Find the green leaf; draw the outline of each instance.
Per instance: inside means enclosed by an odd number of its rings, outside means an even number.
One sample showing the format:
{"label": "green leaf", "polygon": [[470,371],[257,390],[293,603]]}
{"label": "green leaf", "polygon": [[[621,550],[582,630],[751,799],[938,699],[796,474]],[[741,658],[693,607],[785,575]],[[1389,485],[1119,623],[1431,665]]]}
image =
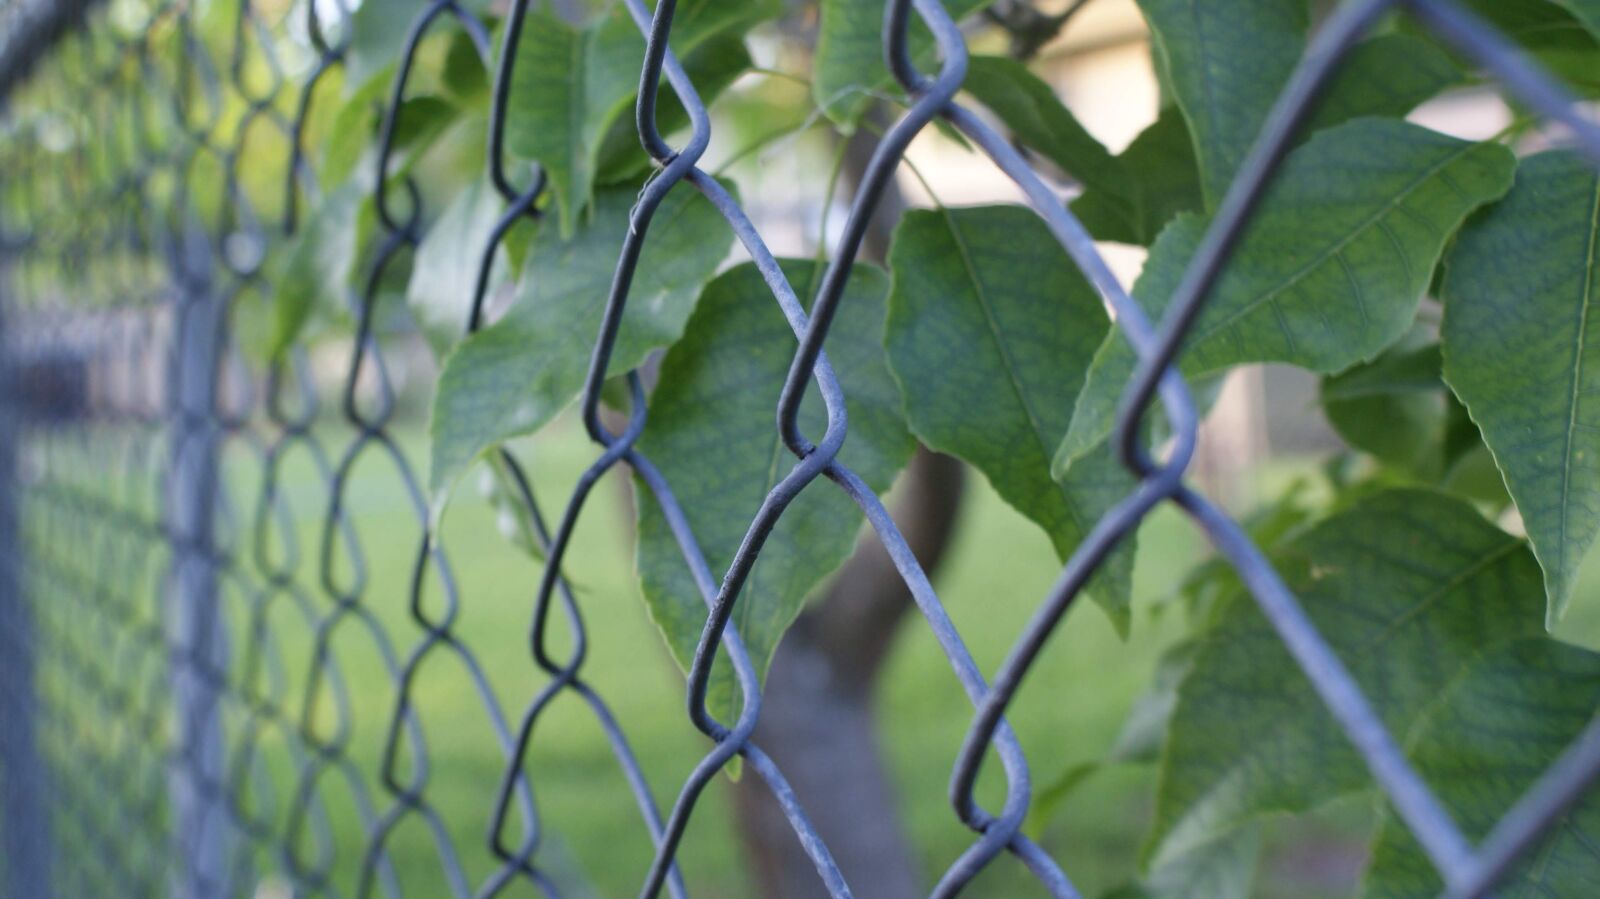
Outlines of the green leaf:
{"label": "green leaf", "polygon": [[1590,327],[1590,314],[1600,306],[1600,255],[1600,176],[1575,152],[1557,151],[1524,160],[1509,196],[1464,227],[1446,262],[1444,340],[1445,377],[1477,422],[1522,516],[1535,551],[1545,571],[1551,623],[1565,610],[1577,568],[1600,531],[1600,410],[1600,327]]}
{"label": "green leaf", "polygon": [[1235,829],[1212,840],[1192,848],[1180,856],[1172,858],[1150,871],[1135,884],[1113,891],[1104,899],[1191,899],[1196,896],[1211,899],[1242,899],[1251,895],[1260,850],[1262,825],[1250,824]]}
{"label": "green leaf", "polygon": [[[1312,484],[1303,476],[1294,480],[1267,503],[1240,518],[1240,523],[1253,542],[1269,554],[1282,542],[1312,519],[1313,510],[1307,506],[1304,495]],[[1242,583],[1237,570],[1220,556],[1213,555],[1191,569],[1174,591],[1174,598],[1184,602],[1192,620],[1205,621],[1223,603],[1233,599],[1242,591]]]}
{"label": "green leaf", "polygon": [[[599,19],[584,26],[574,26],[546,11],[530,12],[513,70],[509,101],[518,113],[507,121],[507,138],[510,149],[520,156],[539,161],[547,172],[563,235],[570,235],[580,212],[589,205],[603,146],[614,125],[632,109],[638,88],[645,44],[637,25],[620,3]],[[770,0],[695,0],[681,4],[671,37],[673,51],[686,58],[702,42],[715,35],[744,28],[775,12],[776,4]],[[727,44],[712,62],[726,62]]]}
{"label": "green leaf", "polygon": [[[1408,331],[1444,245],[1470,211],[1507,191],[1515,165],[1511,153],[1499,145],[1466,143],[1404,122],[1360,118],[1321,133],[1289,155],[1187,336],[1180,364],[1186,375],[1204,375],[1239,363],[1278,361],[1329,374],[1375,355]],[[1119,396],[1134,368],[1135,356],[1121,334],[1113,334],[1097,354],[1056,460],[1056,471],[1068,470],[1074,460],[1102,442],[1111,429]],[[1184,215],[1167,228],[1156,242],[1133,294],[1153,319],[1160,317],[1202,238],[1206,222]]]}
{"label": "green leaf", "polygon": [[758,23],[777,17],[784,12],[783,0],[679,0],[671,36],[672,47],[680,59],[686,59],[690,52],[704,41],[716,35],[742,34]]}
{"label": "green leaf", "polygon": [[[375,145],[387,101],[387,84],[375,82],[342,105],[335,117],[331,135],[323,150],[323,165],[320,175],[323,184],[341,184],[353,177],[372,178],[377,150]],[[407,170],[458,117],[458,108],[439,96],[420,94],[406,98],[399,109],[390,163],[390,178]]]}
{"label": "green leaf", "polygon": [[515,474],[501,452],[488,453],[479,486],[480,491],[495,513],[497,528],[502,537],[537,561],[544,561],[546,557],[545,547],[537,526],[525,502]]}
{"label": "green leaf", "polygon": [[[1484,654],[1442,697],[1414,732],[1407,749],[1412,762],[1470,840],[1479,841],[1590,722],[1600,701],[1600,655],[1542,637],[1509,642]],[[1561,818],[1539,843],[1525,852],[1498,889],[1497,895],[1600,896],[1600,856],[1594,849],[1600,838],[1600,800],[1591,793]],[[1437,897],[1443,889],[1442,881],[1407,829],[1390,813],[1384,816],[1362,894],[1375,899]]]}
{"label": "green leaf", "polygon": [[1191,129],[1208,208],[1214,208],[1220,201],[1241,162],[1257,136],[1272,105],[1303,53],[1308,26],[1307,5],[1303,0],[1244,0],[1223,4],[1193,0],[1137,0],[1152,32],[1153,52]]}
{"label": "green leaf", "polygon": [[[846,133],[852,132],[874,97],[900,94],[898,85],[884,62],[883,35],[886,0],[821,0],[821,14],[814,65],[813,96],[818,107]],[[908,39],[912,58],[926,71],[935,61],[935,49],[932,35],[913,11]],[[991,0],[942,0],[946,9],[957,20],[987,5]]]}
{"label": "green leaf", "polygon": [[374,80],[351,96],[337,109],[322,151],[322,165],[318,173],[323,183],[342,184],[356,170],[369,143],[373,139],[382,105],[385,101],[385,83]]}
{"label": "green leaf", "polygon": [[[460,473],[485,450],[508,438],[537,430],[581,392],[638,187],[624,186],[598,192],[592,216],[566,241],[550,226],[535,231],[515,302],[503,319],[463,340],[445,360],[433,404],[430,431],[432,444],[430,481],[437,508]],[[668,194],[656,213],[631,285],[625,313],[609,370],[619,374],[639,365],[651,350],[673,343],[680,336],[702,286],[728,252],[732,237],[716,208],[686,184]]]}
{"label": "green leaf", "polygon": [[[1099,298],[1037,215],[1019,206],[909,211],[896,229],[889,256],[893,279],[885,338],[891,367],[901,386],[912,431],[930,447],[964,459],[982,471],[1005,500],[1046,530],[1059,556],[1065,559],[1104,513],[1131,489],[1132,480],[1107,450],[1059,483],[1050,477],[1050,454],[1065,432],[1071,399],[1083,382],[1084,372],[1110,324]],[[1127,629],[1133,547],[1125,541],[1091,583],[1091,594],[1122,631]]]}
{"label": "green leaf", "polygon": [[1123,196],[1101,185],[1086,185],[1085,190],[1071,205],[1072,211],[1097,239],[1147,246],[1153,242],[1164,226],[1180,213],[1199,211],[1204,206],[1194,148],[1183,115],[1174,105],[1162,109],[1157,121],[1140,133],[1117,159],[1129,176],[1131,189]]}
{"label": "green leaf", "polygon": [[1160,749],[1165,739],[1172,712],[1176,705],[1179,686],[1191,670],[1198,646],[1192,641],[1185,640],[1167,649],[1159,659],[1149,687],[1134,703],[1108,755],[1109,760],[1115,762],[1153,762],[1158,760]]}
{"label": "green leaf", "polygon": [[[763,498],[796,462],[777,434],[773,416],[797,340],[753,262],[726,271],[707,285],[681,340],[665,356],[650,404],[650,421],[638,445],[669,481],[716,579],[728,569]],[[805,600],[852,553],[862,516],[855,504],[833,484],[821,479],[794,499],[766,542],[740,594],[732,619],[760,673],[764,673],[781,635],[800,612]],[[879,269],[858,262],[852,271],[825,349],[847,397],[849,435],[839,457],[879,493],[886,490],[915,447],[902,419],[898,392],[885,365],[882,338],[887,279]],[[645,601],[677,660],[688,669],[707,616],[707,608],[652,493],[639,489],[637,561]],[[711,708],[732,721],[737,691],[724,653],[714,674]],[[821,273],[812,260],[784,260],[781,267],[798,295],[809,302]],[[801,411],[801,431],[820,441],[827,418],[818,391],[809,390]]]}
{"label": "green leaf", "polygon": [[1157,760],[1180,684],[1191,666],[1197,645],[1187,640],[1169,647],[1160,657],[1148,688],[1134,702],[1111,748],[1102,758],[1069,766],[1049,784],[1036,790],[1029,811],[1025,832],[1035,839],[1041,838],[1045,828],[1063,804],[1083,782],[1099,771],[1118,765],[1143,765]]}
{"label": "green leaf", "polygon": [[1440,348],[1436,343],[1417,347],[1396,346],[1373,360],[1322,380],[1319,398],[1328,422],[1347,443],[1403,470],[1425,475],[1438,474],[1444,460],[1448,407],[1440,371]]}
{"label": "green leaf", "polygon": [[[397,63],[404,49],[406,40],[414,21],[429,6],[429,0],[364,0],[354,11],[349,25],[351,32],[350,45],[345,58],[345,84],[355,90],[361,90],[376,81],[380,83],[384,80],[376,77]],[[464,5],[475,14],[483,15],[492,4],[489,0],[467,0]],[[445,30],[435,24],[430,33]]]}
{"label": "green leaf", "polygon": [[1534,60],[1587,96],[1600,95],[1600,47],[1597,43],[1595,0],[1459,0],[1460,4],[1495,28],[1500,33],[1523,47]]}
{"label": "green leaf", "polygon": [[967,76],[963,87],[999,118],[1018,139],[1088,187],[1098,187],[1115,196],[1125,196],[1134,190],[1132,180],[1119,162],[1079,122],[1058,98],[1051,87],[1028,70],[1023,63],[1006,57],[974,56],[969,59]]}
{"label": "green leaf", "polygon": [[[711,37],[682,58],[682,64],[703,102],[709,105],[753,64],[742,38],[730,34]],[[635,180],[653,164],[641,145],[633,118],[629,115],[614,119],[598,151],[596,182],[603,184],[615,183],[622,180]],[[674,91],[664,81],[658,91],[657,128],[665,135],[687,126],[689,119]]]}
{"label": "green leaf", "polygon": [[[1112,182],[1090,183],[1071,209],[1098,239],[1148,246],[1168,222],[1181,213],[1202,210],[1204,205],[1195,150],[1182,114],[1176,106],[1170,106],[1116,158],[1126,174],[1126,187],[1120,192]],[[1420,103],[1462,79],[1462,73],[1442,50],[1417,38],[1400,35],[1381,35],[1358,45],[1344,63],[1314,115],[1313,122],[1301,131],[1302,138],[1352,119],[1367,116],[1402,117]]]}
{"label": "green leaf", "polygon": [[1356,46],[1343,62],[1308,124],[1301,129],[1307,134],[1364,116],[1403,117],[1420,104],[1464,80],[1464,74],[1446,53],[1434,44],[1405,34],[1394,33],[1376,36]]}
{"label": "green leaf", "polygon": [[[481,179],[467,186],[446,208],[418,246],[406,295],[408,307],[437,358],[442,358],[465,332],[484,251],[506,205],[489,181]],[[496,248],[488,288],[491,292],[509,276],[505,248]]]}
{"label": "green leaf", "polygon": [[540,161],[548,178],[563,235],[572,235],[579,211],[588,205],[599,145],[612,121],[621,115],[636,93],[644,44],[632,19],[620,8],[588,27],[572,26],[549,12],[535,11],[529,15],[512,73],[509,102],[520,112],[507,122],[508,147],[521,156]]}
{"label": "green leaf", "polygon": [[[1491,645],[1540,631],[1538,569],[1524,541],[1498,530],[1462,501],[1426,490],[1391,490],[1370,495],[1286,543],[1272,560],[1316,627],[1345,665],[1384,722],[1399,738],[1445,685]],[[1225,606],[1182,685],[1164,753],[1155,820],[1146,853],[1157,866],[1266,813],[1305,810],[1370,784],[1365,766],[1255,603],[1241,597]]]}
{"label": "green leaf", "polygon": [[1554,0],[1561,6],[1568,10],[1574,17],[1580,21],[1593,37],[1600,41],[1600,0]]}
{"label": "green leaf", "polygon": [[301,225],[291,244],[276,283],[273,305],[275,312],[274,327],[264,355],[274,358],[289,349],[318,309],[335,315],[347,308],[348,281],[357,256],[357,218],[368,191],[363,179],[352,179],[324,197],[320,205]]}
{"label": "green leaf", "polygon": [[486,106],[490,101],[490,73],[473,40],[465,30],[457,30],[450,33],[448,46],[440,75],[441,86],[450,96],[463,106]]}
{"label": "green leaf", "polygon": [[1169,647],[1155,663],[1155,670],[1145,691],[1133,703],[1114,743],[1103,757],[1069,766],[1050,783],[1034,790],[1034,801],[1027,811],[1027,824],[1021,829],[1033,838],[1042,838],[1046,828],[1081,784],[1105,769],[1120,765],[1148,765],[1156,760],[1166,738],[1166,723],[1178,701],[1178,685],[1187,674],[1195,656],[1195,643],[1190,639]]}

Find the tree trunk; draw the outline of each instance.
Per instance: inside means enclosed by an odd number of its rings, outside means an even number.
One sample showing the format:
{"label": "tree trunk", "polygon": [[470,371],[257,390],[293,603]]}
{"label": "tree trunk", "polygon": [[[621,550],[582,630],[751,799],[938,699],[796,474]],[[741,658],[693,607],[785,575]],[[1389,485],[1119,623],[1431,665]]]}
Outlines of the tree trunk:
{"label": "tree trunk", "polygon": [[[824,596],[809,608],[785,636],[773,659],[755,739],[783,770],[856,895],[890,899],[923,895],[922,873],[905,836],[875,730],[871,688],[901,619],[911,607],[911,596],[876,537],[867,536]],[[735,792],[742,833],[760,895],[774,899],[806,899],[827,894],[775,800],[757,777],[745,776]],[[913,550],[926,569],[936,565],[950,538],[960,498],[963,468],[957,460],[919,448],[907,470],[894,514]]]}

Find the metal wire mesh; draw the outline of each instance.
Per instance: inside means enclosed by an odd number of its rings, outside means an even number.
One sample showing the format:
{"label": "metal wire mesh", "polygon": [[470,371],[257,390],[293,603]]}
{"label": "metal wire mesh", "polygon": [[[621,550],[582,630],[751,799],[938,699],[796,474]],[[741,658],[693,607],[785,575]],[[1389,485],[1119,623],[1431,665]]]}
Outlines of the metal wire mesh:
{"label": "metal wire mesh", "polygon": [[[639,138],[660,169],[637,199],[594,348],[580,410],[597,453],[549,531],[518,456],[497,451],[547,557],[533,602],[529,647],[545,683],[516,707],[504,706],[456,624],[463,599],[406,449],[394,434],[393,340],[377,324],[382,275],[422,239],[420,193],[387,179],[418,45],[435,28],[463,32],[494,77],[485,168],[505,207],[482,255],[467,332],[480,327],[495,249],[520,218],[537,216],[544,177],[515,169],[503,150],[511,72],[530,3],[512,1],[498,37],[458,0],[419,3],[389,95],[372,179],[377,223],[339,397],[318,397],[309,346],[262,370],[235,339],[273,293],[264,249],[304,225],[300,209],[317,186],[303,131],[325,75],[346,60],[348,11],[339,0],[298,5],[237,0],[205,7],[230,27],[203,31],[189,3],[167,0],[134,24],[98,17],[50,53],[48,74],[14,90],[0,165],[5,172],[0,482],[1,775],[10,819],[36,811],[25,827],[9,826],[1,871],[12,895],[246,894],[270,871],[298,895],[402,895],[426,890],[398,876],[390,837],[418,821],[428,831],[443,892],[459,896],[560,890],[528,757],[541,719],[557,697],[575,697],[603,731],[656,850],[641,892],[685,894],[675,859],[707,783],[736,755],[773,792],[829,892],[850,890],[778,767],[751,738],[762,707],[753,663],[727,622],[766,537],[802,490],[841,490],[865,512],[976,709],[949,787],[954,814],[974,832],[970,846],[943,871],[933,894],[952,896],[1003,853],[1013,853],[1054,896],[1077,896],[1065,871],[1021,831],[1031,791],[1027,762],[1003,716],[1044,644],[1101,560],[1159,503],[1176,503],[1234,567],[1455,896],[1482,896],[1600,772],[1600,725],[1590,728],[1478,847],[1471,844],[1413,770],[1340,661],[1241,527],[1182,481],[1196,444],[1197,410],[1172,360],[1291,142],[1342,59],[1381,14],[1401,7],[1492,73],[1526,104],[1571,128],[1579,145],[1600,164],[1600,131],[1566,93],[1495,32],[1449,0],[1346,0],[1323,25],[1227,195],[1162,322],[1152,323],[1115,280],[1084,230],[1005,138],[955,100],[967,65],[964,38],[938,0],[888,0],[883,32],[885,60],[912,102],[877,145],[808,315],[739,202],[697,165],[711,138],[708,112],[669,47],[676,2],[624,0],[646,41],[638,97]],[[1091,531],[991,681],[985,679],[881,501],[836,455],[846,436],[843,394],[823,350],[845,283],[881,195],[913,136],[942,117],[1011,178],[1108,304],[1141,361],[1122,402],[1115,439],[1138,487]],[[729,571],[711,570],[667,481],[635,445],[647,421],[641,380],[630,374],[631,414],[620,432],[601,419],[600,391],[653,212],[671,190],[698,190],[716,206],[759,269],[799,341],[776,412],[779,433],[795,462],[755,514]],[[664,812],[609,705],[583,675],[587,639],[578,598],[561,576],[576,525],[601,475],[625,463],[663,510],[709,611],[689,679],[689,716],[710,747]],[[452,840],[414,697],[439,655],[459,664],[505,763],[481,847]],[[350,518],[352,470],[376,456],[418,537],[405,559],[371,558]],[[413,632],[397,633],[375,611],[374,568],[405,565]],[[743,698],[735,720],[717,720],[705,705],[712,662],[720,652],[731,660]],[[320,512],[314,534],[302,534],[286,484],[296,464],[313,472]],[[690,139],[674,148],[654,126],[661,79],[690,113]],[[353,644],[377,661],[359,675],[383,679],[389,706],[365,708],[347,665]],[[1005,771],[1005,802],[985,810],[973,795],[980,767],[992,749]],[[907,44],[913,15],[932,31],[943,63],[934,76],[918,71]],[[1137,423],[1158,402],[1175,433],[1164,459],[1153,458]],[[94,130],[64,153],[50,150],[51,118],[73,112]],[[377,765],[351,748],[356,716],[381,718],[384,737]],[[336,847],[329,795],[360,818],[361,846]],[[802,434],[796,416],[806,391],[819,392],[829,413],[824,434]],[[281,60],[291,30],[311,52]],[[564,618],[571,638],[552,637],[554,618]],[[294,691],[287,672],[297,663],[307,673]]]}

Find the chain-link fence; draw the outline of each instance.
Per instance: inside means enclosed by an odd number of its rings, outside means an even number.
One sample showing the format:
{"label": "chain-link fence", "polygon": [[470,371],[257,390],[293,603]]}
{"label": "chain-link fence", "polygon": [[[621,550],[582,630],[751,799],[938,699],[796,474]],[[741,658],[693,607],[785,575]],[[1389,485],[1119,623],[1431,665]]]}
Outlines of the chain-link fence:
{"label": "chain-link fence", "polygon": [[[273,316],[268,249],[304,227],[306,196],[318,190],[304,131],[324,77],[348,57],[345,2],[168,1],[100,10],[62,42],[7,42],[0,376],[0,795],[5,819],[0,871],[8,896],[265,895],[273,883],[292,895],[485,895],[582,891],[545,825],[540,782],[566,777],[560,762],[527,765],[553,699],[574,698],[599,727],[655,848],[642,893],[686,893],[676,860],[709,781],[735,757],[774,794],[829,893],[850,890],[780,770],[751,738],[761,709],[755,666],[728,622],[765,539],[802,490],[841,490],[865,513],[976,709],[949,788],[954,814],[973,831],[970,846],[941,873],[935,894],[953,895],[1005,852],[1056,896],[1076,896],[1069,874],[1021,831],[1030,796],[1029,766],[1003,716],[1042,647],[1101,560],[1160,503],[1176,503],[1234,566],[1455,896],[1482,896],[1600,772],[1600,727],[1593,727],[1474,847],[1413,770],[1347,671],[1242,529],[1182,481],[1195,444],[1196,406],[1170,363],[1300,126],[1345,55],[1378,17],[1398,7],[1479,63],[1527,105],[1566,125],[1599,163],[1600,132],[1572,99],[1497,33],[1448,0],[1347,0],[1329,15],[1234,182],[1161,322],[1150,322],[1103,262],[1089,236],[1007,140],[956,100],[967,57],[963,36],[938,0],[888,0],[883,29],[884,60],[913,101],[877,144],[814,302],[803,305],[736,198],[697,165],[711,137],[707,111],[670,48],[676,2],[625,1],[646,42],[638,96],[639,138],[660,169],[639,195],[593,351],[580,412],[596,454],[549,528],[517,454],[497,455],[546,559],[531,606],[531,657],[546,678],[530,695],[497,692],[457,622],[464,601],[405,440],[395,435],[399,343],[379,314],[385,271],[419,245],[424,217],[413,185],[391,173],[415,52],[429,32],[457,30],[491,75],[484,172],[503,200],[461,328],[479,328],[496,248],[520,219],[537,215],[545,178],[513,166],[503,148],[512,68],[530,2],[506,3],[498,33],[458,0],[396,4],[411,19],[374,159],[365,289],[353,296],[354,337],[336,345],[343,387],[333,396],[317,389],[328,347],[299,346],[263,365],[240,347],[239,335]],[[913,137],[941,118],[1009,175],[1109,305],[1141,361],[1125,394],[1115,440],[1139,486],[1088,535],[999,670],[986,679],[875,492],[835,456],[845,437],[844,398],[823,349],[871,215]],[[712,571],[669,484],[636,445],[646,420],[637,373],[625,422],[601,415],[601,391],[633,276],[658,206],[671,191],[699,191],[717,208],[755,263],[799,341],[777,411],[779,436],[795,460],[751,520],[730,570]],[[691,722],[706,736],[704,758],[663,808],[607,699],[585,678],[584,598],[563,579],[569,546],[597,479],[620,464],[629,467],[663,512],[708,612],[688,686]],[[456,796],[415,712],[442,655],[455,661],[449,702],[477,704],[502,763],[494,795]],[[376,457],[385,471],[382,502],[414,528],[404,545],[371,546],[353,522],[352,508],[376,498],[353,488],[352,471]],[[718,721],[705,702],[717,656],[730,659],[743,697],[737,718]],[[676,148],[653,126],[661,81],[689,114],[690,138]],[[985,809],[974,796],[979,772],[991,751],[1005,772],[1004,802]],[[1158,404],[1176,436],[1161,460],[1141,440],[1140,418]],[[921,72],[907,44],[913,18],[932,31],[941,64]],[[796,417],[807,391],[819,393],[830,414],[824,433],[803,434]],[[393,835],[421,827],[428,858],[395,857]],[[381,739],[358,752],[356,718],[380,721]],[[385,611],[399,604],[414,627],[399,629]],[[483,837],[461,840],[461,816]]]}

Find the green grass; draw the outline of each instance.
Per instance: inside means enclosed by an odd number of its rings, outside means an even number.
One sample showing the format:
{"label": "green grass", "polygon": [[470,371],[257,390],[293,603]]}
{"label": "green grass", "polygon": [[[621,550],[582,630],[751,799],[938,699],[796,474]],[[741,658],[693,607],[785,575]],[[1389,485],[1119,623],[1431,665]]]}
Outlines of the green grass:
{"label": "green grass", "polygon": [[[663,809],[709,744],[685,718],[683,684],[637,594],[627,533],[627,500],[617,478],[601,482],[580,520],[566,570],[576,588],[590,637],[584,673],[621,722]],[[1106,749],[1177,622],[1154,622],[1142,611],[1132,642],[1119,641],[1098,608],[1075,608],[1029,678],[1010,715],[1040,783]],[[586,708],[569,694],[540,718],[529,763],[553,858],[582,871],[599,896],[631,895],[651,857],[649,841],[603,735]],[[973,838],[956,820],[945,799],[949,770],[972,710],[920,616],[904,627],[876,699],[903,813],[931,881]],[[541,566],[501,537],[493,511],[469,477],[446,514],[441,534],[461,603],[453,631],[470,650],[512,721],[546,681],[529,659],[528,628]],[[973,477],[951,553],[934,580],[980,667],[993,672],[1060,570],[1045,537]],[[411,695],[423,731],[430,771],[425,795],[449,830],[469,875],[478,880],[493,868],[483,840],[503,759],[478,694],[458,657],[439,647],[422,662]],[[401,661],[424,637],[406,608],[421,531],[390,459],[373,445],[353,465],[344,496],[367,576],[359,600],[385,628]],[[1068,807],[1068,823],[1051,830],[1048,843],[1082,886],[1092,891],[1126,875],[1147,813],[1148,777],[1110,777],[1091,782]],[[345,618],[329,640],[349,697],[348,753],[376,807],[388,808],[393,799],[373,777],[397,694],[372,635],[357,618]],[[749,896],[725,778],[718,778],[702,801],[678,858],[695,894],[708,896]],[[295,449],[279,463],[279,489],[295,538],[274,530],[273,553],[292,541],[300,550],[298,589],[320,616],[334,607],[318,576],[327,488],[308,451]],[[547,515],[555,516],[594,451],[571,421],[562,421],[523,451]],[[1199,550],[1193,531],[1174,516],[1161,515],[1146,528],[1136,591],[1145,600],[1164,591]],[[306,620],[283,591],[263,601],[284,672],[281,696],[296,711],[303,704],[313,645]],[[433,834],[422,817],[412,814],[387,840],[391,862],[408,895],[443,895]],[[338,883],[353,887],[363,835],[343,771],[330,769],[318,780],[336,837]],[[262,477],[259,464],[236,446],[225,464],[237,507],[248,520]],[[285,809],[293,782],[283,734],[271,729],[262,736],[261,766]],[[980,884],[979,893],[1031,894],[1020,865],[1007,857]],[[333,582],[350,589],[355,565],[336,541]],[[331,687],[318,696],[317,732],[335,733]],[[241,589],[227,594],[241,647],[248,606]],[[424,440],[408,431],[401,442],[416,471],[425,471]],[[984,800],[997,803],[1002,786],[997,764],[989,764],[981,787]],[[437,570],[428,570],[425,603],[443,609]],[[321,435],[331,455],[342,451],[350,436],[333,430]],[[552,620],[566,653],[566,622]]]}
{"label": "green grass", "polygon": [[[323,585],[322,527],[328,503],[328,477],[304,445],[289,450],[276,467],[280,505],[266,530],[255,527],[264,471],[254,450],[235,442],[225,452],[225,470],[236,526],[230,545],[250,577],[223,581],[237,689],[269,697],[287,712],[248,740],[243,707],[228,703],[231,747],[257,746],[243,807],[283,834],[305,765],[287,752],[306,705],[317,623],[334,614],[334,593]],[[1195,529],[1166,509],[1141,530],[1133,639],[1119,640],[1100,611],[1087,603],[1071,612],[1032,670],[1009,716],[1030,759],[1036,788],[1108,749],[1162,648],[1183,630],[1175,612],[1156,615],[1157,603],[1202,552]],[[686,718],[683,682],[636,594],[623,485],[614,475],[601,482],[580,521],[568,566],[590,634],[584,676],[606,700],[626,732],[663,810],[709,745]],[[545,832],[540,864],[588,882],[599,897],[633,895],[653,853],[602,729],[570,693],[542,716],[526,769],[536,784]],[[930,883],[972,842],[945,800],[950,769],[972,710],[920,616],[903,627],[875,699],[904,821]],[[313,781],[335,854],[320,860],[308,828],[297,853],[308,865],[327,865],[340,895],[354,895],[366,834],[351,786],[382,812],[395,804],[376,776],[398,692],[379,643],[360,617],[350,616],[329,631],[329,650],[341,674],[314,695],[311,729],[329,739],[343,728],[344,764],[321,768]],[[511,726],[546,680],[529,658],[528,631],[541,565],[503,538],[490,506],[469,482],[445,515],[442,537],[461,604],[452,632],[476,659]],[[942,598],[982,670],[994,671],[1060,571],[1044,536],[973,476],[952,548],[934,579]],[[484,838],[504,760],[479,692],[459,657],[441,646],[423,660],[410,693],[430,765],[424,793],[474,884],[495,869]],[[337,539],[327,555],[330,583],[356,592],[400,665],[425,638],[407,607],[422,532],[410,497],[383,447],[372,444],[355,461],[342,495],[359,552]],[[1099,773],[1079,787],[1046,827],[1042,841],[1089,897],[1129,878],[1149,815],[1155,774],[1149,767],[1124,767]],[[1302,819],[1273,821],[1258,884],[1259,896],[1347,896],[1374,818],[1371,798],[1357,797]],[[724,777],[705,794],[678,857],[695,896],[751,896]],[[555,516],[595,450],[566,419],[518,451],[528,462],[547,516]],[[390,863],[407,896],[449,895],[438,860],[442,845],[423,816],[410,813],[385,840]],[[83,567],[88,581],[125,591],[124,602],[152,610],[166,557],[145,557],[141,575],[98,568],[96,546],[52,529],[35,535],[64,568]],[[153,654],[131,669],[119,662],[137,650],[73,625],[86,611],[57,603],[46,610],[44,639],[70,640],[80,660],[162,682],[163,658]],[[1584,569],[1575,606],[1556,636],[1600,647],[1600,605],[1580,600],[1600,592],[1600,554]],[[93,731],[93,714],[63,717],[50,732],[60,754],[118,756],[118,738]],[[974,884],[972,895],[1041,896],[1016,860],[1003,856]],[[1267,495],[1310,466],[1290,461],[1265,466],[1243,493]],[[40,687],[68,707],[79,691],[68,674],[46,665]],[[416,472],[425,471],[425,438],[415,427],[400,430],[402,448]],[[294,574],[290,588],[264,591],[258,554]],[[444,607],[438,569],[424,571],[424,603],[433,615]],[[980,783],[980,799],[997,806],[1003,784],[992,758]],[[352,437],[330,429],[317,437],[336,462]],[[571,649],[560,613],[552,621],[559,658]],[[75,488],[90,493],[116,487],[85,475]],[[406,741],[399,755],[404,781],[417,748]],[[281,860],[263,851],[262,871],[276,870]],[[263,660],[256,681],[246,677],[253,659]],[[103,469],[63,463],[67,474]],[[523,884],[505,895],[535,895]]]}

